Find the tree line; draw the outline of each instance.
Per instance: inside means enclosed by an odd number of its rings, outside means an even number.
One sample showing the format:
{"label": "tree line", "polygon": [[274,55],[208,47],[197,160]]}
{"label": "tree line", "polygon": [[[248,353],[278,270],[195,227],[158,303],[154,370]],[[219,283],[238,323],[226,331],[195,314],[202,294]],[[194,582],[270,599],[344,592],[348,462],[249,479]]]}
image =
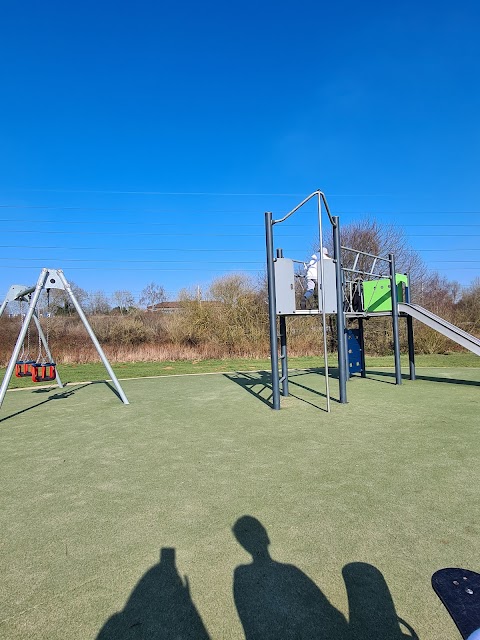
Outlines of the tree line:
{"label": "tree line", "polygon": [[[74,285],[73,290],[112,362],[141,360],[146,361],[235,357],[267,357],[269,352],[268,311],[266,277],[260,273],[255,279],[240,273],[215,278],[207,288],[184,289],[178,295],[178,313],[145,312],[167,299],[162,285],[152,282],[144,288],[137,302],[130,291],[117,290],[110,299],[101,290],[89,293]],[[470,333],[480,336],[480,277],[475,278],[468,287],[461,287],[458,283],[429,270],[416,252],[411,249],[401,231],[394,227],[382,225],[375,221],[367,220],[343,227],[342,245],[377,255],[396,254],[397,272],[410,273],[412,300]],[[61,362],[86,362],[97,359],[95,351],[85,339],[85,331],[63,290],[50,290],[50,313],[41,315],[49,315],[52,351]],[[288,321],[289,349],[290,355],[314,355],[322,352],[318,317],[293,317]],[[387,317],[368,319],[365,333],[367,354],[382,355],[392,352],[391,320]],[[442,353],[462,349],[441,335],[419,323],[415,323],[415,345],[417,353]],[[8,360],[19,329],[18,317],[5,319],[5,313],[0,322],[0,357],[3,362]],[[328,316],[330,349],[336,350],[335,316]],[[371,264],[366,257],[356,262],[361,270],[369,271]],[[343,264],[348,267],[353,260],[351,252],[344,251]],[[407,349],[404,322],[401,326],[403,347]],[[318,241],[311,248],[318,251]]]}

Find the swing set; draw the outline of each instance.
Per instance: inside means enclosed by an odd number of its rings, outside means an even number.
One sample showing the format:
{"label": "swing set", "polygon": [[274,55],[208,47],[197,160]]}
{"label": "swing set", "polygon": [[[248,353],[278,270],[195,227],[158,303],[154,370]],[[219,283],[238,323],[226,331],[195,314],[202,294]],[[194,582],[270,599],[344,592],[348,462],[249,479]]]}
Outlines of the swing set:
{"label": "swing set", "polygon": [[[37,322],[38,348],[38,353],[35,360],[30,356],[31,348],[31,321],[28,325],[26,339],[24,338],[22,346],[22,350],[16,361],[14,371],[16,378],[31,377],[33,382],[43,382],[56,380],[56,364],[52,359],[51,355],[47,355],[47,348],[49,343],[50,323],[50,288],[47,291],[47,305],[46,322],[45,349],[42,343],[42,332],[39,317],[38,309],[34,310],[34,317]],[[24,313],[24,306],[25,300],[22,296],[19,300],[20,305],[21,329],[27,314]]]}
{"label": "swing set", "polygon": [[[0,317],[10,302],[20,302],[20,313],[22,320],[19,335],[0,388],[0,408],[3,402],[12,374],[19,378],[28,377],[35,383],[55,381],[60,388],[64,386],[57,371],[57,367],[49,348],[50,320],[50,289],[56,289],[63,290],[67,293],[99,355],[114,385],[121,400],[125,404],[129,404],[128,400],[99,343],[89,323],[62,270],[49,269],[43,268],[36,284],[33,288],[22,285],[12,285],[0,307]],[[47,291],[46,335],[43,331],[39,316],[38,308],[41,291]],[[31,329],[32,321],[35,326],[38,339],[38,352],[35,360],[31,354]],[[23,312],[25,303],[28,307],[26,313]]]}

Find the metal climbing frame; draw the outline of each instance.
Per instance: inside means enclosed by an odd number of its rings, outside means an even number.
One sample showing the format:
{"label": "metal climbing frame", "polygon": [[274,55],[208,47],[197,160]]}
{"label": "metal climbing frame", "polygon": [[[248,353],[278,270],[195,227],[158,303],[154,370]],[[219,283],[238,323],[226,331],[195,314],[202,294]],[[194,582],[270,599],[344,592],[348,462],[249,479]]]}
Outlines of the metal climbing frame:
{"label": "metal climbing frame", "polygon": [[[364,312],[370,305],[362,300],[361,309],[355,308],[355,296],[359,294],[359,281],[378,279],[388,277],[390,280],[392,327],[396,384],[402,384],[400,357],[399,320],[397,285],[394,254],[390,253],[384,257],[344,246],[340,246],[343,253],[352,255],[353,261],[351,267],[342,266],[346,294],[344,304],[347,314],[351,317],[357,317],[359,321],[359,327],[363,341],[363,318],[372,315]],[[411,322],[407,324],[411,380],[415,379],[413,334],[413,328]],[[384,274],[382,264],[388,266]],[[409,289],[407,283],[406,293],[409,297]]]}
{"label": "metal climbing frame", "polygon": [[[12,285],[0,307],[0,317],[9,302],[22,300],[29,302],[29,307],[25,317],[0,389],[0,408],[2,404],[30,323],[33,318],[38,330],[41,341],[50,360],[51,354],[36,312],[36,306],[42,290],[53,289],[58,289],[66,291],[99,355],[116,389],[121,400],[125,404],[129,404],[128,400],[89,323],[62,270],[43,268],[35,287],[26,287],[22,285]],[[57,372],[56,381],[59,387],[64,387]]]}
{"label": "metal climbing frame", "polygon": [[273,409],[280,410],[280,382],[282,382],[282,392],[284,396],[288,396],[288,370],[286,344],[286,323],[284,314],[280,316],[281,360],[281,378],[278,374],[278,343],[275,272],[275,262],[281,255],[274,257],[274,246],[273,229],[274,225],[283,223],[314,197],[317,201],[317,210],[320,252],[319,250],[320,277],[318,281],[319,291],[319,307],[321,302],[321,307],[318,311],[322,316],[323,345],[325,368],[325,386],[327,402],[327,411],[330,412],[330,398],[328,357],[326,327],[325,280],[325,271],[323,251],[322,203],[333,229],[336,294],[337,318],[337,334],[339,349],[339,373],[340,403],[346,403],[346,382],[347,378],[346,363],[345,330],[345,315],[343,309],[343,293],[341,263],[340,229],[338,217],[331,215],[326,197],[320,190],[316,190],[282,218],[274,219],[271,212],[265,212],[267,268],[271,365],[272,375]]}

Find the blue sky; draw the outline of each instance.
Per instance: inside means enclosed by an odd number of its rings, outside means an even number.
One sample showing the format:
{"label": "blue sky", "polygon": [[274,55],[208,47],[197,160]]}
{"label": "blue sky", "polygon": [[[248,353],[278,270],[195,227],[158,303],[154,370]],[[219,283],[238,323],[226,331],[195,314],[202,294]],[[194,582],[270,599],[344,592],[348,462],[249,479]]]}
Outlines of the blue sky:
{"label": "blue sky", "polygon": [[[42,266],[63,268],[68,278],[88,290],[130,289],[136,296],[151,280],[163,285],[174,298],[179,288],[205,284],[228,271],[260,272],[264,264],[263,212],[267,209],[281,215],[318,187],[326,193],[332,209],[344,223],[369,215],[401,226],[429,266],[465,285],[480,275],[480,199],[478,190],[480,161],[480,41],[478,31],[480,12],[477,2],[339,2],[330,6],[317,2],[130,2],[37,2],[3,3],[0,24],[0,147],[1,291],[14,282],[34,283]],[[295,259],[307,256],[316,227],[312,208],[297,218],[281,240]]]}

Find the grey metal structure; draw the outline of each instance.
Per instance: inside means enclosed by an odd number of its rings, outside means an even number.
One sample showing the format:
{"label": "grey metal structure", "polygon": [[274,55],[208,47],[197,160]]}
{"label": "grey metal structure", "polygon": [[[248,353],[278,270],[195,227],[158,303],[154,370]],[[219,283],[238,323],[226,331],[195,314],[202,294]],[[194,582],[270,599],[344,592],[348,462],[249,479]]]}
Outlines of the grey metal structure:
{"label": "grey metal structure", "polygon": [[[22,285],[12,285],[9,290],[0,308],[0,317],[9,303],[13,301],[24,301],[30,303],[26,314],[0,389],[0,408],[2,404],[30,323],[33,319],[38,329],[40,338],[49,358],[52,358],[36,312],[36,307],[42,290],[57,289],[66,291],[72,303],[80,317],[117,391],[120,398],[124,404],[129,404],[128,400],[89,323],[62,270],[44,268],[41,272],[36,285],[32,287],[26,287]],[[57,372],[56,381],[59,387],[64,387]]]}
{"label": "grey metal structure", "polygon": [[417,304],[405,303],[399,303],[398,308],[399,312],[415,319],[445,336],[463,347],[480,356],[480,340],[467,332],[448,322]]}
{"label": "grey metal structure", "polygon": [[[326,411],[330,412],[330,399],[329,376],[326,324],[326,314],[335,312],[343,318],[342,303],[338,309],[338,295],[331,297],[334,290],[331,286],[337,283],[339,272],[341,280],[341,266],[338,261],[327,267],[323,251],[322,202],[326,209],[331,225],[335,225],[324,194],[319,189],[308,196],[285,216],[275,220],[271,212],[265,212],[267,268],[270,344],[272,379],[273,409],[280,410],[280,381],[282,382],[282,392],[284,396],[288,395],[288,374],[286,344],[286,315],[322,315],[323,349],[325,368],[325,391],[327,402]],[[283,223],[314,197],[317,201],[317,213],[320,250],[319,255],[320,272],[318,279],[319,296],[318,309],[309,311],[297,310],[295,300],[294,260],[285,259],[280,251],[276,258],[274,257],[273,230],[274,225]],[[277,314],[280,318],[281,355],[282,373],[280,380],[278,376],[278,345]],[[344,340],[344,319],[342,331],[342,322],[337,322],[337,330],[341,336],[339,342]],[[331,282],[329,297],[326,294],[326,278]],[[340,386],[346,379],[346,375],[340,375]],[[342,401],[346,401],[346,393],[341,393]],[[277,291],[277,278],[280,286]]]}
{"label": "grey metal structure", "polygon": [[[416,380],[415,363],[414,335],[413,326],[413,319],[411,315],[407,315],[407,336],[408,342],[409,364],[409,371],[411,380]],[[410,296],[410,278],[408,274],[404,274],[407,275],[407,285],[405,291],[405,301],[408,305],[411,301]]]}
{"label": "grey metal structure", "polygon": [[281,257],[277,257],[274,262],[275,280],[276,307],[278,316],[313,315],[323,311],[323,306],[325,306],[325,313],[330,314],[337,313],[336,278],[335,260],[328,259],[324,259],[324,280],[318,283],[319,290],[322,290],[323,295],[319,296],[317,309],[309,310],[296,309],[295,290],[295,271],[294,267],[295,263],[304,265],[303,261],[289,259]]}
{"label": "grey metal structure", "polygon": [[346,318],[344,308],[344,287],[342,265],[341,245],[340,224],[338,215],[333,218],[329,215],[332,221],[333,231],[334,256],[336,271],[337,325],[338,362],[339,370],[339,400],[342,404],[347,403],[347,393],[346,384],[349,374],[348,370],[346,340]]}
{"label": "grey metal structure", "polygon": [[390,284],[392,304],[392,319],[393,335],[394,351],[395,373],[396,384],[399,385],[402,383],[401,371],[400,354],[399,326],[398,317],[398,300],[396,280],[395,261],[394,256],[391,252],[389,255],[390,279]]}
{"label": "grey metal structure", "polygon": [[[402,384],[400,353],[399,322],[400,317],[406,318],[407,328],[410,379],[415,380],[415,365],[413,319],[418,320],[480,356],[480,340],[416,304],[411,304],[409,278],[395,272],[395,255],[390,253],[387,258],[341,245],[340,218],[331,215],[325,195],[317,189],[281,219],[274,220],[271,212],[265,213],[270,341],[272,376],[273,409],[280,410],[280,381],[282,385],[282,394],[288,397],[288,375],[286,318],[301,315],[322,315],[327,407],[330,412],[329,373],[325,315],[336,314],[339,373],[339,403],[347,403],[346,383],[351,374],[349,358],[357,357],[356,367],[351,370],[366,377],[364,349],[364,319],[391,315],[395,371],[395,384]],[[301,310],[296,308],[295,291],[295,263],[305,264],[301,261],[284,258],[281,248],[274,259],[273,236],[273,226],[285,221],[312,198],[317,198],[317,202],[320,254],[320,274],[317,274],[319,295],[317,309]],[[388,305],[381,310],[371,310],[369,301],[364,300],[364,281],[376,281],[383,294],[390,296],[391,310]],[[323,257],[322,203],[332,227],[334,252],[334,261]],[[358,321],[358,331],[346,328],[346,319]],[[278,373],[278,339],[280,335],[281,378]],[[398,282],[405,282],[405,304],[401,288],[397,291]],[[277,329],[277,315],[279,319],[279,335]],[[376,284],[373,289],[372,298],[376,290]]]}

